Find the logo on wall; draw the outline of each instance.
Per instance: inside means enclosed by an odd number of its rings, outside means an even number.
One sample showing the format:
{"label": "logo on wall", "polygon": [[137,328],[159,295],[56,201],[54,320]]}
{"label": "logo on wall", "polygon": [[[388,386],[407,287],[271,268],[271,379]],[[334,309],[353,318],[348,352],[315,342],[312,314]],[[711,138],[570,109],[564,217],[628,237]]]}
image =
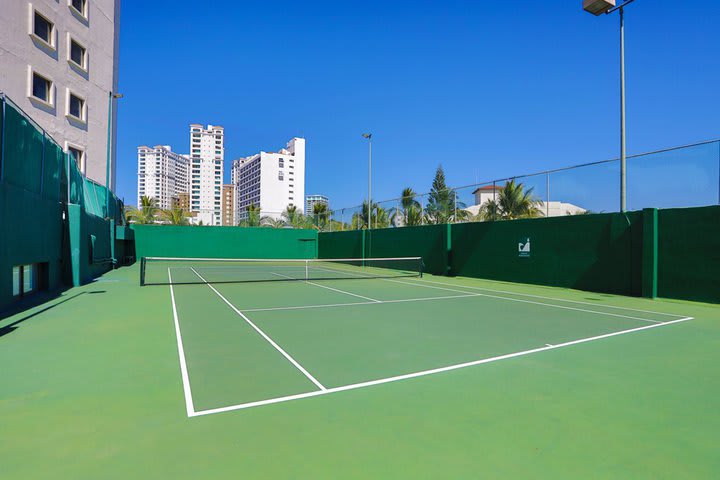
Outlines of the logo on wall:
{"label": "logo on wall", "polygon": [[530,257],[531,247],[531,242],[529,237],[525,237],[518,242],[518,257]]}

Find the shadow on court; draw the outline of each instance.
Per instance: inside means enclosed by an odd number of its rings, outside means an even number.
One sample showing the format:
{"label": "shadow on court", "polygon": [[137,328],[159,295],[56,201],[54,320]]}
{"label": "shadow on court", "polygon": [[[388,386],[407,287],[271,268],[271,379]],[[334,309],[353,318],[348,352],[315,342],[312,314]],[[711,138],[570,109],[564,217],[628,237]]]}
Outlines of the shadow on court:
{"label": "shadow on court", "polygon": [[[7,325],[0,327],[0,338],[13,332],[18,329],[18,325],[28,320],[55,308],[56,307],[86,294],[98,294],[107,293],[103,289],[97,291],[81,292],[71,295],[64,299],[38,310]],[[12,310],[4,312],[4,319],[22,311],[46,303],[60,295],[57,294],[49,298],[47,296],[35,298],[28,302],[23,302]]]}

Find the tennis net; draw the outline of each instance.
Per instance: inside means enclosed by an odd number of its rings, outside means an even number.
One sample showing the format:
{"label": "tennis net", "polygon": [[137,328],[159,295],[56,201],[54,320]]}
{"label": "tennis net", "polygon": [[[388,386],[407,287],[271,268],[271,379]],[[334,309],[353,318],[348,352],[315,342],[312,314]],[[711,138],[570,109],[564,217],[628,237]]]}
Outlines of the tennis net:
{"label": "tennis net", "polygon": [[144,257],[141,260],[141,272],[140,285],[147,285],[261,282],[303,280],[332,280],[407,277],[421,277],[423,268],[422,257],[346,259],[243,259]]}

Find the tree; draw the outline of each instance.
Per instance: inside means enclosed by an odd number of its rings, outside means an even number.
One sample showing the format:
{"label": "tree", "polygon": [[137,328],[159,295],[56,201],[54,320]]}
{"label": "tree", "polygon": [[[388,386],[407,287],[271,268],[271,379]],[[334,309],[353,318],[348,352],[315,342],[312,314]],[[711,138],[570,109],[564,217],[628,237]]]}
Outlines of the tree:
{"label": "tree", "polygon": [[315,228],[321,231],[326,227],[329,221],[330,212],[326,203],[315,203],[313,206],[312,219],[312,223]]}
{"label": "tree", "polygon": [[308,224],[307,218],[303,214],[298,211],[297,206],[293,205],[288,205],[281,215],[287,225],[297,229],[307,228]]}
{"label": "tree", "polygon": [[171,225],[187,225],[189,224],[186,213],[182,208],[174,208],[167,210],[162,210],[160,213],[161,218]]}
{"label": "tree", "polygon": [[254,204],[251,204],[246,207],[246,214],[240,223],[240,226],[247,227],[255,227],[260,226],[262,221],[259,207]]}
{"label": "tree", "polygon": [[514,178],[505,184],[499,191],[496,201],[491,200],[485,203],[481,208],[479,215],[483,220],[500,220],[498,219],[510,220],[520,218],[530,218],[537,217],[541,215],[539,208],[541,202],[533,196],[533,187],[526,190],[523,183],[516,183]]}
{"label": "tree", "polygon": [[273,228],[285,228],[287,225],[285,221],[282,218],[264,217],[261,221],[262,226]]}
{"label": "tree", "polygon": [[416,199],[417,194],[410,186],[402,190],[399,208],[392,209],[391,220],[392,224],[396,226],[409,226],[418,225],[422,223],[421,206]]}
{"label": "tree", "polygon": [[[371,217],[371,228],[386,228],[390,226],[390,217],[387,210],[381,207],[376,203],[373,202],[370,213]],[[364,229],[368,228],[368,202],[364,200],[360,211],[353,214],[351,222],[351,229]]]}
{"label": "tree", "polygon": [[445,180],[445,174],[441,165],[437,168],[428,199],[428,204],[426,208],[426,217],[429,222],[435,224],[449,223],[452,218],[455,208],[455,195],[453,191],[447,187]]}
{"label": "tree", "polygon": [[155,222],[159,212],[157,201],[154,197],[142,196],[141,199],[140,209],[130,206],[126,212],[126,218],[128,222],[139,224],[150,224]]}

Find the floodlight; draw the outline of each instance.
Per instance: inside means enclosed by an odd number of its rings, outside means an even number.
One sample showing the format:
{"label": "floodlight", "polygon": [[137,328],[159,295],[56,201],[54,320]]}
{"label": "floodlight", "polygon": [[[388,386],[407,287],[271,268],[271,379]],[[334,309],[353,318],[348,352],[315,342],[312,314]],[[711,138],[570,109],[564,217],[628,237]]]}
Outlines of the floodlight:
{"label": "floodlight", "polygon": [[583,0],[583,9],[588,12],[598,16],[606,13],[616,5],[616,0]]}

